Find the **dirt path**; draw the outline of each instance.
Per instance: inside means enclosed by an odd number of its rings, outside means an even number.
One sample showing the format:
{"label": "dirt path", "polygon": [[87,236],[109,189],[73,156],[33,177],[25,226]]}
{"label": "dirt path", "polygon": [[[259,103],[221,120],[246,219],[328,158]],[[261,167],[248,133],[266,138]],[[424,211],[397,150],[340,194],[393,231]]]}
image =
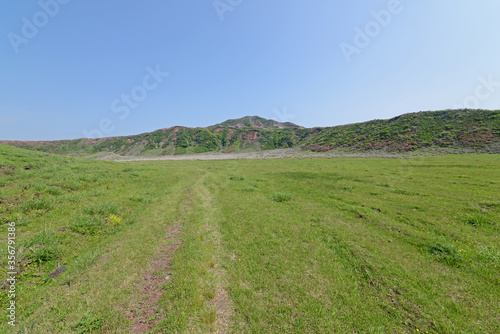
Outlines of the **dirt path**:
{"label": "dirt path", "polygon": [[130,333],[143,333],[152,330],[155,323],[162,319],[159,309],[159,302],[162,296],[162,285],[169,280],[172,274],[171,269],[171,259],[176,249],[181,246],[182,241],[179,238],[179,233],[182,229],[182,225],[178,225],[169,229],[166,239],[170,239],[174,242],[161,247],[161,250],[155,259],[151,261],[149,270],[145,272],[138,287],[139,293],[138,298],[135,302],[133,308],[130,309],[128,315],[133,324]]}
{"label": "dirt path", "polygon": [[[184,183],[176,208],[177,215],[175,224],[169,229],[164,238],[159,244],[157,253],[150,262],[135,289],[138,293],[136,299],[131,301],[127,314],[132,323],[129,331],[133,333],[148,333],[152,331],[156,323],[161,322],[165,315],[160,303],[163,293],[162,287],[169,279],[175,285],[179,274],[171,264],[171,260],[175,256],[175,252],[183,247],[191,247],[194,239],[199,243],[198,247],[203,250],[203,254],[208,260],[195,264],[207,268],[206,274],[193,276],[185,279],[195,279],[200,281],[201,293],[209,291],[213,293],[211,297],[206,299],[204,306],[195,314],[190,315],[191,322],[188,326],[187,332],[199,332],[200,328],[200,317],[213,312],[215,319],[209,324],[202,320],[210,329],[210,332],[221,333],[229,333],[233,311],[232,304],[226,289],[226,274],[222,266],[223,256],[222,236],[220,232],[218,218],[219,212],[212,198],[212,194],[204,183],[211,178],[210,172],[201,169],[198,174]],[[184,245],[183,234],[187,232],[189,236],[197,235]],[[202,299],[207,298],[200,295]]]}

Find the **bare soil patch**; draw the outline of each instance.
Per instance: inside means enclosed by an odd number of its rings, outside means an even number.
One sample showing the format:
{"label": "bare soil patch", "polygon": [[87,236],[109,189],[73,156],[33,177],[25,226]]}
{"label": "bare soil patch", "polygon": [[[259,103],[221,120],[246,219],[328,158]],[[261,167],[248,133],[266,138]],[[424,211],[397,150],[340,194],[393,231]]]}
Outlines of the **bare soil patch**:
{"label": "bare soil patch", "polygon": [[383,151],[361,152],[335,151],[321,152],[323,153],[302,150],[297,148],[291,148],[287,149],[280,149],[251,152],[229,153],[211,152],[195,154],[179,155],[155,156],[124,156],[112,153],[94,157],[103,160],[126,161],[138,161],[161,160],[171,161],[192,160],[228,160],[251,159],[286,159],[284,158],[297,159],[326,158],[359,157],[372,157],[395,158],[404,156],[405,155]]}
{"label": "bare soil patch", "polygon": [[[155,323],[159,322],[162,318],[157,307],[162,295],[161,285],[170,279],[172,274],[171,269],[171,259],[175,250],[182,244],[181,240],[176,242],[162,247],[157,257],[151,261],[149,270],[145,272],[138,287],[139,292],[136,299],[130,303],[134,306],[128,312],[128,318],[132,321],[133,325],[131,329],[131,333],[143,333],[151,330]],[[182,230],[182,226],[176,226],[169,229],[168,239],[176,239],[178,233]]]}

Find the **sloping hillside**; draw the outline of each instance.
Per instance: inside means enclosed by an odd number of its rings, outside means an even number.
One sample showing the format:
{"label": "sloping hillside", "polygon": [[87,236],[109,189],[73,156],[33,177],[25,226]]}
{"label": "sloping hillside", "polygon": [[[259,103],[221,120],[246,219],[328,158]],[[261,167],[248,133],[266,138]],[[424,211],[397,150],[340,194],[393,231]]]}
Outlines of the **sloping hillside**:
{"label": "sloping hillside", "polygon": [[306,144],[308,148],[317,151],[325,151],[342,147],[360,150],[384,149],[402,151],[411,151],[432,146],[457,148],[472,147],[480,148],[498,142],[500,138],[500,111],[472,110],[424,112],[406,114],[387,120],[374,120],[369,122],[319,129],[316,136]]}
{"label": "sloping hillside", "polygon": [[239,119],[229,120],[222,123],[204,128],[193,128],[178,126],[157,130],[153,132],[130,136],[92,139],[84,139],[53,141],[0,141],[0,143],[27,149],[63,154],[70,154],[74,153],[87,154],[102,152],[112,152],[124,155],[137,155],[144,154],[161,155],[195,153],[200,153],[212,151],[233,152],[248,149],[256,150],[293,147],[303,142],[312,131],[291,123],[281,123],[273,120],[269,120],[256,116],[248,116]]}
{"label": "sloping hillside", "polygon": [[130,136],[93,139],[81,139],[61,141],[24,142],[20,141],[2,141],[2,143],[23,148],[62,154],[91,154],[101,152],[111,152],[123,155],[164,155],[198,153],[216,151],[227,153],[245,150],[264,150],[299,146],[314,151],[326,151],[337,149],[363,151],[369,150],[412,151],[432,147],[465,148],[483,149],[490,146],[493,151],[498,151],[500,136],[500,111],[476,110],[449,110],[445,111],[410,113],[387,120],[375,120],[367,122],[332,127],[304,128],[292,123],[283,123],[254,116],[249,116],[238,119],[230,120],[205,128],[191,128],[178,126],[157,130],[153,132]]}

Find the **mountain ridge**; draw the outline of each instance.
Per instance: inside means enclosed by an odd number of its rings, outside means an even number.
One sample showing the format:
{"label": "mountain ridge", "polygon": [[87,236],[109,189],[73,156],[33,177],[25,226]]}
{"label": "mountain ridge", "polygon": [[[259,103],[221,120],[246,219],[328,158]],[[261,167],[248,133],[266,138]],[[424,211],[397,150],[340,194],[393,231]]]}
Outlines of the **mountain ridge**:
{"label": "mountain ridge", "polygon": [[229,127],[242,128],[246,127],[267,128],[275,129],[284,128],[305,128],[290,122],[280,122],[270,119],[266,119],[256,115],[253,116],[245,116],[240,118],[234,119],[230,119],[220,123],[207,127],[208,129],[220,127]]}
{"label": "mountain ridge", "polygon": [[145,154],[160,155],[199,153],[214,151],[226,153],[237,152],[244,150],[265,150],[279,148],[299,147],[318,152],[323,152],[336,149],[365,151],[369,150],[412,151],[433,146],[455,148],[469,147],[474,148],[483,148],[487,146],[494,146],[500,142],[500,110],[456,110],[430,111],[403,114],[386,120],[377,119],[365,122],[328,127],[305,128],[290,122],[280,122],[263,118],[259,116],[247,116],[229,120],[206,127],[194,127],[174,126],[136,135],[88,139],[84,138],[71,140],[45,141],[0,141],[0,143],[27,149],[63,154],[90,154],[102,152],[111,152],[123,155],[141,155]]}

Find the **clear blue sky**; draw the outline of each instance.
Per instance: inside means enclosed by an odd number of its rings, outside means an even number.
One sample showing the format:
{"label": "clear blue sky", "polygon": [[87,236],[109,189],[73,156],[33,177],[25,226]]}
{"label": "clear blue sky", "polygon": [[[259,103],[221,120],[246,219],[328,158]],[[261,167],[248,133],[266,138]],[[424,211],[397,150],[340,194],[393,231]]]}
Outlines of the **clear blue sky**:
{"label": "clear blue sky", "polygon": [[[112,136],[136,134],[176,125],[205,126],[246,115],[257,115],[307,126],[329,126],[390,117],[409,112],[455,108],[460,105],[490,109],[500,109],[500,0],[400,0],[340,1],[324,0],[231,0],[218,0],[216,10],[213,0],[197,1],[173,0],[163,1],[73,0],[11,1],[0,2],[0,139],[37,140],[82,138],[88,133]],[[148,72],[157,72],[156,79]]]}

